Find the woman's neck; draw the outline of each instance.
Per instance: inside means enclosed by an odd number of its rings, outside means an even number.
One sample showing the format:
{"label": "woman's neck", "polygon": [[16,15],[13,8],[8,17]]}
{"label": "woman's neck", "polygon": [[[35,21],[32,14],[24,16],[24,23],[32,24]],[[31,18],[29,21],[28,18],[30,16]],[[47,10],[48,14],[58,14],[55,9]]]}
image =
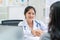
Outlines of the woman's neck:
{"label": "woman's neck", "polygon": [[33,21],[27,21],[28,24],[31,29],[33,28]]}

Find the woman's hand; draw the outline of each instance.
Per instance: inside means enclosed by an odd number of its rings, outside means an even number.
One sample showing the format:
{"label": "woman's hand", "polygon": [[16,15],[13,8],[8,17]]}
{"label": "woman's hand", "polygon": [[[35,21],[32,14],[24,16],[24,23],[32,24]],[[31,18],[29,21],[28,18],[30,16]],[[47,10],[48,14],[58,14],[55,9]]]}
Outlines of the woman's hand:
{"label": "woman's hand", "polygon": [[36,33],[37,36],[39,36],[43,34],[43,31],[41,30],[37,30]]}
{"label": "woman's hand", "polygon": [[36,30],[33,30],[31,31],[32,35],[36,36]]}
{"label": "woman's hand", "polygon": [[41,30],[32,30],[31,33],[35,36],[39,36],[43,34],[43,31]]}

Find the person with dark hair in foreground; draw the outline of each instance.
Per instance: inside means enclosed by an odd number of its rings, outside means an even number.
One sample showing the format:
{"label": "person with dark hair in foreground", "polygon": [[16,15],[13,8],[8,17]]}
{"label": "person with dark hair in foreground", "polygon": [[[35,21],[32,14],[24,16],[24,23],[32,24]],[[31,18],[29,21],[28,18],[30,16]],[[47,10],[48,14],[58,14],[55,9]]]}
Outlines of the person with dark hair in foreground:
{"label": "person with dark hair in foreground", "polygon": [[40,40],[60,40],[60,1],[58,1],[54,3],[50,6],[50,16],[49,14],[50,18],[50,21],[48,27],[48,33],[46,33],[41,36],[40,35]]}

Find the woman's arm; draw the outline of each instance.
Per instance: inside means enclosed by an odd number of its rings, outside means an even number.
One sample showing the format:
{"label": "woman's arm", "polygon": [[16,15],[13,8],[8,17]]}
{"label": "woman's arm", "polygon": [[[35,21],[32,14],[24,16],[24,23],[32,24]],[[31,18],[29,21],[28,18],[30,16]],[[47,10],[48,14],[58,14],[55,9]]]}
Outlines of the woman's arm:
{"label": "woman's arm", "polygon": [[44,34],[40,36],[40,40],[50,40],[50,37],[49,33],[44,33]]}

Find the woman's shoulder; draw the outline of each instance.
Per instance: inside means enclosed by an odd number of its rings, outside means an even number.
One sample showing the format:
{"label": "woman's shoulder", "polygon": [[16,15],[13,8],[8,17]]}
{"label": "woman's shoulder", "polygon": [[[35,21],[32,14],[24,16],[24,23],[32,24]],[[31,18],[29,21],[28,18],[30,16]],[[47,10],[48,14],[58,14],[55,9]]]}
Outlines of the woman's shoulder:
{"label": "woman's shoulder", "polygon": [[18,26],[19,26],[23,25],[24,21],[20,22],[19,21]]}
{"label": "woman's shoulder", "polygon": [[35,22],[42,24],[44,24],[44,22],[40,20],[35,20]]}
{"label": "woman's shoulder", "polygon": [[[43,21],[35,20],[39,25],[40,23],[40,26],[42,29],[47,31],[48,27]],[[44,27],[44,28],[43,29],[43,27]]]}
{"label": "woman's shoulder", "polygon": [[44,33],[44,34],[40,36],[40,40],[50,40],[50,34],[48,33]]}

